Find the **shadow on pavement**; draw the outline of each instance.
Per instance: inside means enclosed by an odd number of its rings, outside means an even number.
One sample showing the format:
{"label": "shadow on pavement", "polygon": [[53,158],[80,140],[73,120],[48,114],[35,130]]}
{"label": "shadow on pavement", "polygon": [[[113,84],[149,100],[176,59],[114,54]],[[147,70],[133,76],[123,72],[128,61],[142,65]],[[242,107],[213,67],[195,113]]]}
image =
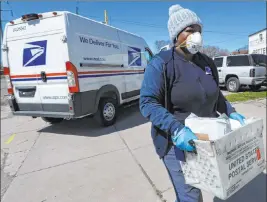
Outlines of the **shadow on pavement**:
{"label": "shadow on pavement", "polygon": [[138,126],[148,122],[147,121],[140,113],[138,104],[133,106],[129,107],[124,109],[125,108],[120,108],[118,112],[117,122],[114,126],[106,127],[101,126],[97,123],[95,119],[91,117],[87,117],[80,119],[67,121],[67,120],[61,123],[53,125],[51,125],[40,130],[37,132],[53,133],[65,135],[87,136],[92,137],[96,137],[104,135],[107,135],[114,132],[124,130]]}
{"label": "shadow on pavement", "polygon": [[266,174],[262,173],[261,174],[257,176],[257,177],[244,187],[231,197],[227,200],[221,200],[217,198],[214,198],[214,202],[266,202],[266,183],[267,183],[266,179]]}

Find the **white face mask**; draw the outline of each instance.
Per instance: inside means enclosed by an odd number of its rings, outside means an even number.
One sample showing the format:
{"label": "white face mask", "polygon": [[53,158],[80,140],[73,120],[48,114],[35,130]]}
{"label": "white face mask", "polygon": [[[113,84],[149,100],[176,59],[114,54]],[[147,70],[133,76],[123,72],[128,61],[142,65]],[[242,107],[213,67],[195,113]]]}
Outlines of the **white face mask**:
{"label": "white face mask", "polygon": [[[181,44],[180,47],[186,47],[187,50],[192,54],[196,54],[201,49],[202,45],[202,37],[200,33],[201,32],[196,32],[191,34],[187,37],[186,41]],[[183,45],[184,44],[186,45]]]}

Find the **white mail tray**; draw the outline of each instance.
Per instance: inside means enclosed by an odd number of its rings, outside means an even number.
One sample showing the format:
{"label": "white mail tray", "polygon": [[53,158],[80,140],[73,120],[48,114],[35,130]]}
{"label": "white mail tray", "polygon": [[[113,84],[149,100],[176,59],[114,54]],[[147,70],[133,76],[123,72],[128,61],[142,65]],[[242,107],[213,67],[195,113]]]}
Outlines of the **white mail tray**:
{"label": "white mail tray", "polygon": [[243,187],[258,175],[265,169],[265,161],[263,139],[263,120],[258,118],[252,120],[247,124],[225,135],[225,136],[213,141],[204,141],[196,140],[195,142],[197,154],[190,152],[185,152],[186,158],[186,162],[181,162],[181,166],[184,174],[186,183],[198,188],[206,191],[223,200],[227,199]]}

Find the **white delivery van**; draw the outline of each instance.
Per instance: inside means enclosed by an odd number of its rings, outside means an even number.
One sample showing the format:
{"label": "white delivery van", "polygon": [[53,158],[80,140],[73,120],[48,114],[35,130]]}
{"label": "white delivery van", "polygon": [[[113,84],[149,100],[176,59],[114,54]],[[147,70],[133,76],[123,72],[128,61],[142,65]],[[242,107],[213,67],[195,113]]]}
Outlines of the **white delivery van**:
{"label": "white delivery van", "polygon": [[65,119],[80,118],[89,115],[99,114],[102,123],[106,126],[114,124],[117,114],[116,110],[119,105],[138,99],[141,86],[146,65],[153,55],[144,39],[135,35],[110,26],[69,12],[50,12],[39,14],[28,14],[7,24],[5,28],[2,48],[3,58],[4,74],[6,78],[9,96],[8,100],[14,115],[20,115],[36,117],[41,117],[46,121],[52,123],[57,123]]}
{"label": "white delivery van", "polygon": [[164,51],[168,50],[172,48],[171,44],[167,44],[169,45],[166,45],[160,48],[160,51]]}

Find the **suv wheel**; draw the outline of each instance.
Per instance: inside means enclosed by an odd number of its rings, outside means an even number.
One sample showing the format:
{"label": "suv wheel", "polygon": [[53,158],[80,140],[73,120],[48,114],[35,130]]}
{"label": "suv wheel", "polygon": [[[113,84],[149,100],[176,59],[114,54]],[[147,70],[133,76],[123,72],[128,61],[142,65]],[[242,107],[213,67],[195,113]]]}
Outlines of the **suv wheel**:
{"label": "suv wheel", "polygon": [[252,91],[257,91],[262,87],[260,85],[256,86],[257,85],[251,85],[249,86]]}
{"label": "suv wheel", "polygon": [[55,124],[59,123],[63,121],[63,118],[56,118],[46,117],[42,117],[42,119],[46,122],[50,123],[51,124]]}
{"label": "suv wheel", "polygon": [[117,115],[117,102],[115,99],[111,98],[104,98],[100,100],[99,106],[97,114],[97,121],[104,126],[109,126],[113,125],[116,121]]}
{"label": "suv wheel", "polygon": [[226,86],[228,91],[231,92],[238,92],[240,88],[240,84],[239,79],[235,77],[232,77],[228,79],[227,82]]}

